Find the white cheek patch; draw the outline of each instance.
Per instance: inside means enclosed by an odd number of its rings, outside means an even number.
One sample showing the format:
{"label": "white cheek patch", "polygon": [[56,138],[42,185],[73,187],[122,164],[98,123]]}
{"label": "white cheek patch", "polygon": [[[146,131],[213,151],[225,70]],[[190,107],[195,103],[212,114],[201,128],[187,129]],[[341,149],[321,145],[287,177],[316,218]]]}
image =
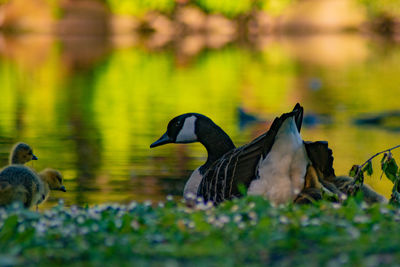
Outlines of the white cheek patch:
{"label": "white cheek patch", "polygon": [[179,143],[192,142],[197,141],[197,137],[195,131],[195,127],[196,117],[194,116],[192,116],[185,119],[184,124],[182,128],[176,138],[176,142]]}

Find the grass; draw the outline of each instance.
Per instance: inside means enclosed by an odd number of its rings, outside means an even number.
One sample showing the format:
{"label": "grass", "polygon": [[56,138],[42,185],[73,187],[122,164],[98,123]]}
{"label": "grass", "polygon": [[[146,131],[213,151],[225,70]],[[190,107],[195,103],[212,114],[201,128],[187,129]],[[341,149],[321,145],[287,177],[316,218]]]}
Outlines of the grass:
{"label": "grass", "polygon": [[290,205],[274,207],[261,197],[247,197],[242,199],[226,202],[216,208],[202,204],[194,209],[187,208],[184,204],[170,199],[157,205],[133,202],[127,205],[113,204],[88,207],[64,207],[62,203],[42,213],[38,213],[15,207],[0,210],[0,266],[17,265],[92,264],[147,265],[188,265],[194,266],[207,265],[229,266],[240,265],[263,265],[282,266],[297,265],[302,266],[335,265],[364,265],[373,266],[398,263],[400,259],[400,223],[400,210],[390,206],[380,205],[368,206],[354,198],[350,198],[342,205],[324,202],[306,206],[298,206]]}

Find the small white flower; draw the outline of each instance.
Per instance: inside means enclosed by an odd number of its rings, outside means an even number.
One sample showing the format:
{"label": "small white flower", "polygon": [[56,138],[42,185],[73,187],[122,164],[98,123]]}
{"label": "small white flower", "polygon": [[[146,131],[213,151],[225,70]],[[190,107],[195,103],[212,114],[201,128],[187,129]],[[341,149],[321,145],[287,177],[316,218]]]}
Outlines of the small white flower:
{"label": "small white flower", "polygon": [[128,210],[132,210],[136,208],[137,206],[137,202],[133,201],[130,203],[129,202],[128,209]]}
{"label": "small white flower", "polygon": [[320,220],[316,218],[314,218],[310,220],[310,224],[314,226],[316,226],[320,225]]}
{"label": "small white flower", "polygon": [[386,208],[382,207],[380,209],[380,213],[383,214],[388,214],[389,212],[390,211]]}
{"label": "small white flower", "polygon": [[122,226],[122,220],[118,219],[115,221],[115,225],[117,228],[121,228]]}
{"label": "small white flower", "polygon": [[241,222],[238,224],[238,228],[240,229],[244,229],[246,226],[247,225],[243,222]]}
{"label": "small white flower", "polygon": [[214,206],[212,201],[207,201],[206,206],[208,208],[212,208]]}
{"label": "small white flower", "polygon": [[18,232],[21,233],[25,231],[25,226],[22,224],[18,226]]}
{"label": "small white flower", "polygon": [[110,237],[108,237],[104,240],[106,241],[104,242],[106,246],[113,246],[114,244],[114,239]]}
{"label": "small white flower", "polygon": [[258,217],[256,213],[253,211],[252,211],[248,213],[248,217],[249,216],[251,220],[257,220],[257,216]]}
{"label": "small white flower", "polygon": [[280,216],[279,219],[280,222],[284,224],[287,224],[289,222],[288,218],[284,216]]}
{"label": "small white flower", "polygon": [[223,215],[219,217],[218,221],[222,223],[223,224],[227,223],[231,220],[230,219],[228,216],[224,215]]}
{"label": "small white flower", "polygon": [[79,216],[77,219],[78,224],[83,224],[85,220],[84,220],[83,216]]}
{"label": "small white flower", "polygon": [[91,229],[94,233],[95,232],[99,231],[99,226],[97,224],[93,224],[91,227]]}
{"label": "small white flower", "polygon": [[185,198],[188,200],[195,200],[196,199],[196,195],[191,192],[190,192],[186,194],[185,193]]}
{"label": "small white flower", "polygon": [[188,228],[193,229],[195,227],[195,223],[192,221],[191,221],[187,224]]}
{"label": "small white flower", "polygon": [[138,222],[135,220],[133,220],[130,225],[131,225],[131,226],[134,230],[138,230],[140,226]]}
{"label": "small white flower", "polygon": [[210,217],[206,217],[208,218],[206,219],[208,223],[213,224],[211,223],[215,222],[215,216],[208,216]]}
{"label": "small white flower", "polygon": [[236,223],[241,222],[242,218],[243,217],[239,214],[236,214],[233,219],[234,222]]}

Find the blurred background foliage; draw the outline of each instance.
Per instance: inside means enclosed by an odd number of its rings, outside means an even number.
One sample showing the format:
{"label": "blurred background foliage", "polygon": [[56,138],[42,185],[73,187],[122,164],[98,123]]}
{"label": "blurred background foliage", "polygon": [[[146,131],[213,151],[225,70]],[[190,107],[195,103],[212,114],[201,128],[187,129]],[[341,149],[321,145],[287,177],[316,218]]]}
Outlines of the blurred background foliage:
{"label": "blurred background foliage", "polygon": [[103,0],[107,5],[112,13],[125,15],[142,16],[151,11],[157,11],[169,14],[172,12],[176,4],[175,0],[155,0],[157,1],[149,0],[138,0],[134,1],[128,0]]}
{"label": "blurred background foliage", "polygon": [[359,1],[366,9],[371,16],[377,16],[386,15],[393,16],[397,17],[400,16],[400,6],[398,1],[396,0],[383,0],[379,1],[369,0],[359,0]]}

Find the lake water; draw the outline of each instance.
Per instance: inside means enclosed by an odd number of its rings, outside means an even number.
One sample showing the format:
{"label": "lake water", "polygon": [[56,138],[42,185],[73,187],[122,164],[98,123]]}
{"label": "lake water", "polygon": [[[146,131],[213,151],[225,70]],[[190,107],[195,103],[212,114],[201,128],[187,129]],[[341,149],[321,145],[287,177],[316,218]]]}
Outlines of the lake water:
{"label": "lake water", "polygon": [[[400,45],[381,40],[375,40],[356,34],[337,35],[314,35],[291,37],[272,37],[254,45],[230,44],[217,49],[205,49],[197,53],[183,53],[180,47],[173,46],[161,49],[152,49],[142,43],[123,39],[103,40],[57,39],[45,36],[0,37],[0,78],[2,101],[0,108],[0,163],[6,166],[9,150],[14,142],[23,141],[31,145],[40,160],[27,164],[38,170],[48,167],[58,168],[64,175],[67,193],[54,192],[44,208],[54,205],[60,198],[64,198],[67,205],[89,203],[142,201],[147,200],[159,201],[169,194],[180,196],[186,179],[194,169],[206,160],[206,151],[200,144],[168,145],[149,150],[149,145],[165,132],[168,121],[174,116],[188,112],[202,113],[210,117],[229,134],[237,146],[245,144],[266,130],[275,117],[290,110],[297,101],[304,105],[307,122],[301,131],[304,140],[328,140],[335,157],[334,167],[337,174],[346,174],[353,164],[361,164],[376,152],[400,144],[400,118],[392,118],[379,125],[367,126],[354,124],[356,118],[400,110]],[[380,180],[379,159],[373,162],[376,171],[366,182],[385,195],[390,196],[391,182],[385,179]],[[243,125],[238,110],[257,116],[261,122]]]}

